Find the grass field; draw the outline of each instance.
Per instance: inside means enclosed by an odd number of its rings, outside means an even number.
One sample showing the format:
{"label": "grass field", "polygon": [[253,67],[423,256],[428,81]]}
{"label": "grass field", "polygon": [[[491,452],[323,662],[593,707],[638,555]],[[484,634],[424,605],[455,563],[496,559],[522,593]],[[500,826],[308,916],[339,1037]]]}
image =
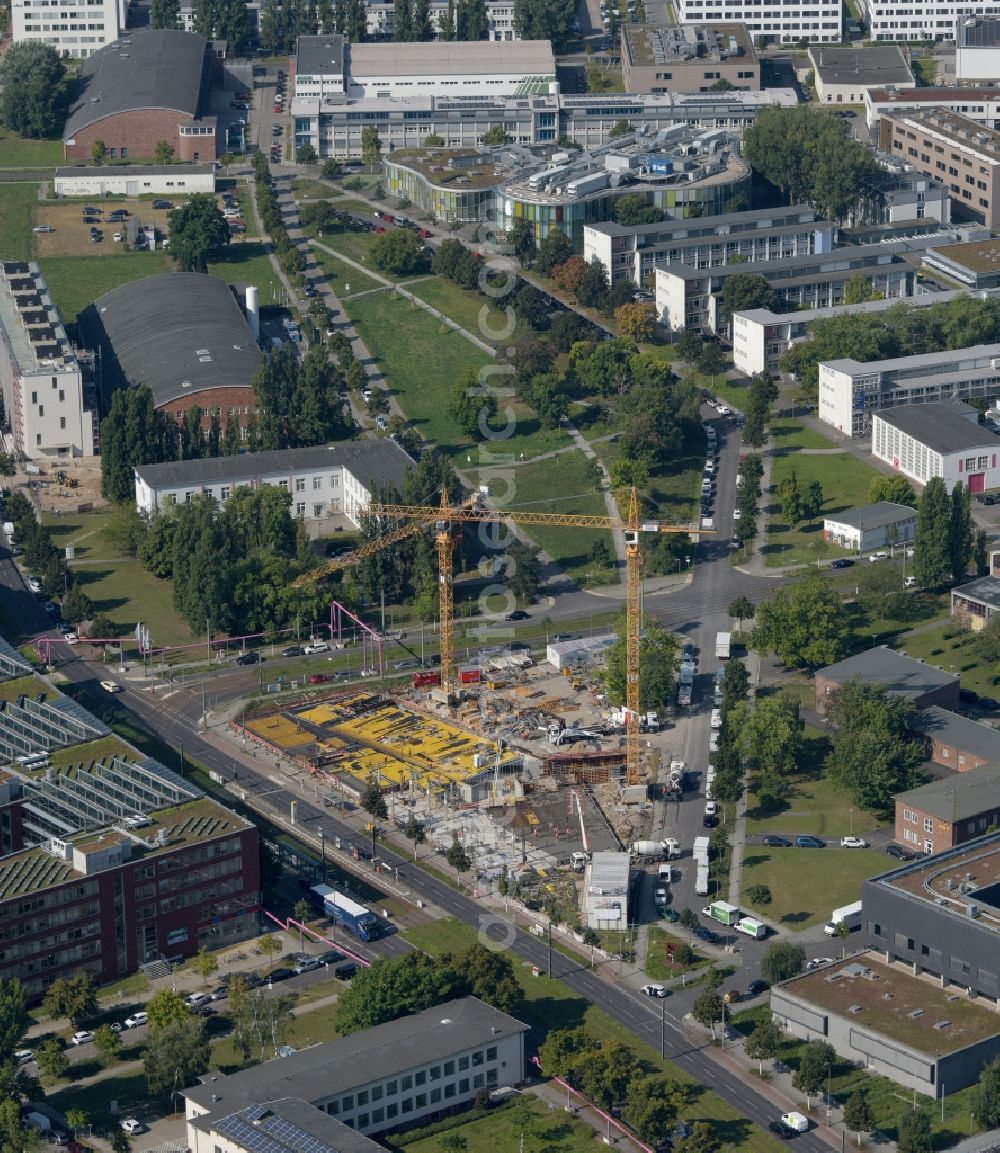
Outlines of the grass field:
{"label": "grass field", "polygon": [[[0,184],[0,252],[5,260],[28,260],[32,254],[32,213],[37,201],[37,184]],[[4,145],[0,141],[0,155]]]}
{"label": "grass field", "polygon": [[125,283],[171,271],[172,265],[167,253],[155,252],[113,253],[109,258],[80,256],[55,256],[41,259],[41,267],[54,301],[71,336],[75,333],[75,321],[78,313],[100,296]]}
{"label": "grass field", "polygon": [[231,282],[246,285],[252,284],[258,287],[261,307],[266,307],[281,300],[282,284],[262,243],[255,241],[233,241],[225,251],[223,259],[208,265],[209,273]]}
{"label": "grass field", "polygon": [[469,1153],[544,1153],[556,1149],[561,1153],[590,1153],[594,1145],[594,1132],[591,1127],[564,1114],[553,1114],[546,1103],[529,1095],[523,1095],[512,1100],[501,1109],[491,1109],[489,1114],[458,1123],[444,1131],[422,1139],[417,1131],[409,1140],[405,1134],[394,1138],[393,1144],[409,1153],[445,1153],[456,1148],[455,1139],[460,1138],[463,1142],[461,1148]]}
{"label": "grass field", "polygon": [[[395,282],[411,280],[413,276],[398,276],[385,270],[375,268],[371,259],[371,248],[377,237],[377,233],[364,231],[342,230],[331,234],[325,233],[321,242],[333,250],[356,262],[370,267],[381,276],[388,280]],[[314,239],[319,239],[318,234],[315,230],[305,229],[306,234]],[[365,211],[371,212],[370,206],[365,206]]]}
{"label": "grass field", "polygon": [[45,139],[41,140],[24,138],[6,129],[0,129],[0,167],[7,169],[53,168],[64,164],[64,147],[61,139]]}
{"label": "grass field", "polygon": [[381,282],[366,274],[355,269],[337,257],[315,246],[311,246],[310,251],[336,295],[341,299],[348,299],[352,296],[362,292],[385,289]]}
{"label": "grass field", "polygon": [[941,624],[919,632],[902,635],[897,646],[908,655],[938,666],[947,671],[960,674],[962,687],[975,691],[982,696],[997,697],[1000,684],[997,667],[979,657],[975,644],[975,634],[968,630],[959,630],[952,621],[947,620]]}
{"label": "grass field", "polygon": [[762,910],[768,918],[788,929],[797,930],[828,921],[832,909],[859,899],[862,881],[887,869],[888,857],[874,850],[844,849],[828,845],[825,849],[781,848],[748,846],[743,859],[742,885],[744,893],[753,885],[767,885],[772,892],[772,903]]}
{"label": "grass field", "polygon": [[148,627],[154,647],[188,642],[192,639],[190,631],[173,609],[171,582],[154,577],[135,559],[118,559],[113,562],[71,563],[71,568],[80,587],[92,601],[97,612],[108,615],[124,636],[130,633],[139,619]]}
{"label": "grass field", "polygon": [[49,755],[49,762],[52,768],[59,769],[72,765],[97,761],[113,756],[134,758],[134,754],[123,741],[116,736],[112,735],[84,744],[80,744],[56,751]]}
{"label": "grass field", "polygon": [[103,529],[112,520],[113,510],[108,507],[91,513],[69,513],[57,517],[50,514],[43,516],[42,523],[48,530],[53,543],[61,550],[68,545],[74,545],[76,560],[97,560],[110,558],[114,553],[103,534]]}
{"label": "grass field", "polygon": [[682,972],[690,972],[709,964],[708,958],[702,956],[695,951],[694,959],[686,970],[668,960],[666,954],[666,945],[690,944],[688,932],[678,924],[674,924],[669,931],[653,926],[649,927],[645,970],[648,977],[655,981],[666,981],[680,976]]}
{"label": "grass field", "polygon": [[[514,1013],[532,1026],[529,1043],[533,1049],[550,1030],[586,1026],[605,1041],[620,1041],[633,1048],[644,1067],[651,1073],[662,1071],[689,1089],[689,1103],[680,1114],[689,1122],[700,1120],[710,1121],[721,1144],[753,1153],[774,1153],[778,1147],[776,1140],[753,1125],[709,1090],[694,1083],[691,1078],[676,1066],[660,1058],[659,1053],[600,1009],[572,992],[557,979],[533,978],[530,967],[514,958],[515,973],[522,987],[524,1001]],[[450,918],[407,930],[404,935],[414,945],[433,955],[459,951],[478,940],[475,930]],[[556,959],[555,972],[567,964],[565,959]]]}
{"label": "grass field", "polygon": [[[791,454],[774,458],[772,465],[770,503],[768,508],[767,541],[762,550],[768,566],[779,566],[799,562],[810,562],[844,554],[843,550],[822,540],[823,518],[865,503],[871,482],[879,473],[849,453],[829,453],[818,455]],[[823,487],[824,501],[821,513],[817,518],[791,526],[781,519],[780,485],[795,471],[800,492],[804,494],[812,480],[818,480]]]}
{"label": "grass field", "polygon": [[815,430],[808,428],[798,419],[791,417],[780,417],[771,424],[771,432],[775,450],[779,452],[788,452],[804,449],[827,449],[836,447],[832,441]]}
{"label": "grass field", "polygon": [[464,289],[439,277],[433,277],[414,283],[407,283],[406,288],[415,295],[438,309],[472,334],[488,342],[496,343],[498,336],[503,335],[505,344],[515,339],[515,335],[506,336],[508,324],[505,313],[493,307],[490,298],[483,297],[479,293]]}

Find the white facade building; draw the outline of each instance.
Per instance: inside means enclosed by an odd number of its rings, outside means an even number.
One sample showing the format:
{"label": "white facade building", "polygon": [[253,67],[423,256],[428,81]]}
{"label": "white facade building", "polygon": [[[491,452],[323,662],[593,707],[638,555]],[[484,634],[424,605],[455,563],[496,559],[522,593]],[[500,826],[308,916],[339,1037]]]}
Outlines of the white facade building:
{"label": "white facade building", "polygon": [[14,42],[34,40],[50,44],[64,57],[85,58],[102,47],[118,39],[126,24],[128,0],[12,0],[12,29]]}
{"label": "white facade building", "polygon": [[592,929],[622,931],[628,928],[628,910],[630,859],[628,852],[595,852],[586,867],[585,886],[585,917],[587,927]]}
{"label": "white facade building", "polygon": [[678,23],[744,23],[754,39],[761,36],[783,43],[790,43],[805,39],[821,43],[839,43],[841,38],[842,18],[842,0],[816,0],[812,4],[785,8],[765,0],[676,0],[674,7]]}
{"label": "white facade building", "polygon": [[387,439],[347,442],[313,448],[280,450],[140,466],[135,469],[136,508],[147,517],[206,493],[223,505],[238,488],[271,485],[291,493],[291,513],[315,527],[334,527],[346,523],[357,529],[360,517],[369,504],[372,488],[390,486],[399,488],[413,462],[394,440]]}
{"label": "white facade building", "polygon": [[[956,35],[956,23],[969,16],[970,8],[969,0],[938,0],[933,4],[919,3],[901,9],[890,0],[862,0],[861,6],[870,29],[869,38],[874,40],[893,41],[953,40]],[[974,8],[976,13],[1000,14],[1000,8],[994,3],[975,3]],[[984,80],[997,77],[998,72],[979,74],[971,78]],[[962,79],[962,72],[957,72],[958,79]]]}
{"label": "white facade building", "polygon": [[57,461],[94,454],[97,406],[90,379],[70,342],[36,263],[3,262],[0,286],[0,386],[15,455],[31,460]]}
{"label": "white facade building", "polygon": [[993,3],[984,3],[971,7],[967,4],[959,6],[956,13],[953,35],[956,42],[955,73],[958,83],[981,82],[994,83],[1000,74],[1000,5]]}
{"label": "white facade building", "polygon": [[[898,91],[888,88],[868,88],[864,94],[865,116],[870,133],[877,134],[880,117],[884,114],[902,110],[907,111],[923,108],[943,108],[960,114],[991,129],[1000,129],[1000,89],[985,87],[961,87],[952,86],[920,88]],[[1000,60],[996,66],[1000,70]]]}
{"label": "white facade building", "polygon": [[909,542],[915,538],[917,514],[913,507],[889,502],[878,502],[861,507],[847,510],[834,516],[824,518],[823,535],[825,541],[859,553],[881,548],[885,546]]}
{"label": "white facade building", "polygon": [[848,358],[820,363],[818,417],[826,423],[854,438],[870,434],[874,413],[905,405],[917,407],[928,403],[1000,396],[1000,343],[864,363]]}
{"label": "white facade building", "polygon": [[116,195],[137,196],[145,194],[160,195],[174,195],[215,192],[215,168],[213,164],[193,165],[178,164],[159,166],[86,166],[57,168],[55,175],[55,196],[95,196]]}
{"label": "white facade building", "polygon": [[274,1098],[297,1097],[366,1136],[397,1129],[472,1103],[480,1093],[521,1084],[525,1075],[525,1035],[529,1026],[473,997],[458,999],[231,1074],[207,1077],[204,1084],[185,1089],[188,1148],[194,1153],[214,1153],[211,1120]]}
{"label": "white facade building", "polygon": [[942,477],[949,492],[961,481],[975,494],[1000,487],[1000,437],[979,424],[977,410],[960,402],[945,402],[901,406],[874,414],[872,418],[872,452],[874,456],[915,482],[925,484],[934,477]]}

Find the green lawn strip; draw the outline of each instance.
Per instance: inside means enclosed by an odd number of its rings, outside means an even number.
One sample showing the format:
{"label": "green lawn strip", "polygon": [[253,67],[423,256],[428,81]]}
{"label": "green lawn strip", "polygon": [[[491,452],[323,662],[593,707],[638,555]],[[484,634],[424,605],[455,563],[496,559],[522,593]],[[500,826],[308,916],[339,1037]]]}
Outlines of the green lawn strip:
{"label": "green lawn strip", "polygon": [[101,560],[118,556],[118,551],[111,546],[104,536],[103,530],[113,517],[114,509],[108,507],[89,513],[63,513],[57,516],[51,513],[43,514],[42,523],[48,530],[53,544],[61,550],[70,544],[74,547],[77,560]]}
{"label": "green lawn strip", "polygon": [[[326,232],[321,239],[315,229],[304,229],[307,235],[319,241],[334,251],[360,264],[369,266],[380,275],[393,282],[412,279],[412,276],[400,276],[376,267],[371,259],[371,250],[378,234],[366,231],[356,231],[349,229],[339,230],[331,234]],[[371,213],[371,208],[367,207],[367,212]]]}
{"label": "green lawn strip", "polygon": [[750,395],[747,381],[735,381],[721,374],[713,376],[703,373],[694,367],[675,370],[679,377],[692,379],[698,386],[710,392],[729,406],[744,412]]}
{"label": "green lawn strip", "polygon": [[[407,290],[437,309],[478,338],[489,343],[495,343],[500,335],[507,332],[508,320],[503,308],[506,302],[502,297],[499,301],[500,309],[493,306],[493,300],[473,291],[464,289],[440,277],[432,277],[406,286]],[[503,339],[505,344],[513,341],[518,333],[518,327],[515,321],[512,332]]]}
{"label": "green lawn strip", "polygon": [[[912,1108],[913,1095],[904,1088],[885,1077],[854,1067],[845,1061],[838,1061],[832,1068],[831,1089],[834,1100],[842,1104],[859,1088],[863,1091],[873,1111],[876,1127],[893,1142],[898,1137],[898,1123],[901,1116]],[[935,1104],[921,1094],[916,1100],[924,1106],[931,1123],[932,1138],[934,1149],[943,1149],[978,1130],[972,1121],[974,1085],[955,1093],[946,1095],[944,1102],[944,1119],[942,1123],[940,1098]],[[768,1005],[762,1005],[732,1013],[729,1018],[732,1025],[747,1036],[757,1023],[772,1019]],[[797,1068],[806,1042],[786,1034],[777,1058],[793,1069]],[[764,1074],[766,1078],[772,1063],[764,1061]],[[848,1138],[852,1144],[856,1135],[850,1132]]]}
{"label": "green lawn strip", "polygon": [[154,647],[191,642],[192,636],[187,626],[173,609],[171,582],[153,576],[136,560],[125,559],[112,562],[72,563],[71,567],[78,585],[92,601],[97,612],[108,615],[126,636],[140,619],[149,629]]}
{"label": "green lawn strip", "polygon": [[281,301],[284,289],[262,242],[251,240],[231,243],[225,250],[223,259],[208,264],[208,272],[231,283],[258,286],[260,305],[264,307]]}
{"label": "green lawn strip", "polygon": [[61,139],[36,139],[24,138],[7,129],[0,129],[0,169],[11,169],[54,168],[64,164],[64,147]]}
{"label": "green lawn strip", "polygon": [[695,953],[695,957],[686,970],[679,965],[672,963],[667,959],[666,950],[668,945],[676,946],[682,944],[690,945],[690,934],[676,922],[669,931],[653,926],[649,927],[645,971],[652,980],[662,982],[681,977],[682,973],[688,973],[710,964],[708,958]]}
{"label": "green lawn strip", "polygon": [[670,473],[651,475],[644,494],[653,500],[657,511],[667,519],[679,523],[698,524],[700,484],[705,457],[702,451],[683,457],[679,457],[673,462]]}
{"label": "green lawn strip", "polygon": [[91,1118],[109,1115],[111,1102],[117,1101],[120,1116],[129,1116],[154,1110],[158,1113],[163,1109],[159,1103],[151,1100],[147,1091],[144,1072],[140,1069],[130,1073],[126,1072],[104,1078],[96,1082],[77,1086],[72,1084],[54,1091],[50,1088],[45,1099],[47,1103],[64,1114],[70,1109],[80,1109]]}
{"label": "green lawn strip", "polygon": [[109,760],[114,756],[133,759],[136,754],[119,738],[113,735],[82,744],[78,744],[49,754],[49,763],[53,769],[62,769],[70,765],[88,764],[101,760]]}
{"label": "green lawn strip", "polygon": [[388,291],[382,283],[374,278],[353,268],[340,259],[318,247],[313,246],[310,250],[335,294],[341,299],[348,299],[352,296],[362,292],[382,289]]}
{"label": "green lawn strip", "polygon": [[[0,252],[5,260],[29,260],[32,255],[32,211],[37,202],[38,184],[0,184]],[[0,138],[0,155],[4,155],[5,142]]]}
{"label": "green lawn strip", "polygon": [[[767,541],[762,550],[769,566],[781,566],[796,562],[809,562],[844,555],[844,550],[823,540],[823,521],[825,517],[854,508],[866,502],[871,482],[880,474],[847,452],[818,455],[791,454],[774,458],[772,462],[770,501],[768,509]],[[781,519],[781,484],[795,471],[800,492],[804,495],[811,481],[818,480],[822,486],[825,500],[818,518],[791,526]]]}
{"label": "green lawn strip", "polygon": [[290,187],[295,198],[303,202],[330,199],[337,195],[335,189],[318,181],[307,178],[293,178]]}
{"label": "green lawn strip", "polygon": [[[558,980],[550,980],[543,976],[535,978],[527,964],[514,960],[515,973],[524,993],[524,1002],[514,1013],[532,1026],[531,1042],[534,1048],[550,1030],[585,1026],[605,1041],[620,1041],[630,1046],[650,1072],[662,1071],[675,1080],[692,1087],[693,1101],[681,1115],[688,1121],[704,1120],[712,1122],[722,1143],[757,1153],[773,1153],[777,1146],[775,1140],[752,1125],[710,1090],[697,1087],[690,1076],[668,1061],[661,1059],[658,1053],[608,1014],[571,991]],[[414,946],[436,956],[446,952],[455,952],[474,944],[478,938],[474,929],[450,917],[426,925],[406,929],[404,935]]]}
{"label": "green lawn strip", "polygon": [[55,256],[41,258],[40,264],[52,297],[71,336],[75,333],[75,318],[85,307],[99,297],[123,284],[172,271],[173,265],[166,252],[129,252],[120,250],[118,246],[111,246],[103,253],[92,256]]}
{"label": "green lawn strip", "polygon": [[895,647],[912,657],[960,675],[962,686],[984,696],[997,697],[1000,683],[996,666],[980,659],[975,646],[975,634],[967,630],[960,630],[952,621],[944,621],[940,625],[901,636]]}
{"label": "green lawn strip", "polygon": [[786,416],[780,416],[771,424],[771,433],[775,449],[786,452],[803,449],[828,449],[837,447],[833,441],[812,428],[808,428],[798,419]]}
{"label": "green lawn strip", "polygon": [[[876,850],[844,849],[828,845],[825,849],[776,848],[753,845],[746,848],[743,860],[742,883],[744,893],[753,885],[767,885],[771,890],[772,902],[764,911],[768,919],[787,929],[796,930],[827,922],[833,909],[857,900],[860,896],[863,881],[887,869],[887,858]],[[798,829],[794,816],[788,821]]]}

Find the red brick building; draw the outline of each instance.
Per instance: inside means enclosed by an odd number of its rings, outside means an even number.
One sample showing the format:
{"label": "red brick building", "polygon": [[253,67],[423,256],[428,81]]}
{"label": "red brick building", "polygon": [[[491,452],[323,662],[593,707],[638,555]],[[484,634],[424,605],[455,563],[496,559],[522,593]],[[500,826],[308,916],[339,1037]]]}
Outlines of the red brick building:
{"label": "red brick building", "polygon": [[980,766],[964,775],[947,777],[898,795],[895,799],[895,821],[894,838],[897,843],[917,852],[936,853],[979,837],[1000,825],[1000,764]]}
{"label": "red brick building", "polygon": [[827,714],[839,687],[855,679],[863,684],[884,687],[890,695],[901,696],[912,701],[918,709],[937,704],[945,708],[957,709],[959,705],[959,680],[956,676],[882,645],[863,651],[825,668],[818,670],[815,676],[815,698],[817,711],[823,715]]}
{"label": "red brick building", "polygon": [[91,162],[95,144],[103,143],[108,161],[153,159],[158,141],[166,141],[174,150],[175,160],[188,163],[209,162],[217,159],[217,121],[208,114],[210,91],[219,63],[210,45],[202,36],[178,30],[139,30],[96,52],[82,62],[75,98],[69,111],[63,134],[65,158]]}
{"label": "red brick building", "polygon": [[195,405],[202,410],[202,429],[208,429],[213,415],[217,416],[224,434],[230,420],[236,420],[243,431],[254,402],[252,382],[261,360],[253,325],[257,322],[255,303],[250,310],[225,281],[210,275],[177,272],[128,283],[99,298],[78,317],[82,342],[99,353],[101,391],[105,410],[115,389],[143,385],[149,387],[156,408],[178,417]]}
{"label": "red brick building", "polygon": [[932,706],[921,711],[913,718],[912,729],[925,738],[927,755],[933,762],[961,773],[992,763],[1000,763],[1000,731],[990,725],[937,706]]}

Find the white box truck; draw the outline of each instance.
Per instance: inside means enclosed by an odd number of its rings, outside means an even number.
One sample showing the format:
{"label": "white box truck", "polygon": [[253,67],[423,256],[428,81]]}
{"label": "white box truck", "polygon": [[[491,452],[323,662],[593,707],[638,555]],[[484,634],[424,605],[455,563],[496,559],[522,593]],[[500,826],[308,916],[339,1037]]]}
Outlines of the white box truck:
{"label": "white box truck", "polygon": [[747,917],[743,917],[737,922],[735,927],[737,931],[745,934],[757,940],[763,939],[767,934],[767,927],[761,922],[753,918]]}
{"label": "white box truck", "polygon": [[731,654],[731,633],[727,632],[719,632],[716,638],[716,659],[729,659]]}
{"label": "white box truck", "polygon": [[697,863],[707,865],[709,863],[710,839],[704,835],[693,839],[693,857]]}
{"label": "white box truck", "polygon": [[842,923],[848,930],[853,931],[860,928],[862,923],[862,901],[859,900],[849,905],[832,910],[831,920],[824,927],[824,932],[830,936],[834,936]]}
{"label": "white box truck", "polygon": [[696,894],[700,896],[707,896],[709,891],[709,868],[708,864],[699,862],[697,866],[695,889]]}
{"label": "white box truck", "polygon": [[712,902],[708,907],[702,910],[702,915],[718,921],[727,926],[736,926],[741,918],[740,909],[722,900]]}

